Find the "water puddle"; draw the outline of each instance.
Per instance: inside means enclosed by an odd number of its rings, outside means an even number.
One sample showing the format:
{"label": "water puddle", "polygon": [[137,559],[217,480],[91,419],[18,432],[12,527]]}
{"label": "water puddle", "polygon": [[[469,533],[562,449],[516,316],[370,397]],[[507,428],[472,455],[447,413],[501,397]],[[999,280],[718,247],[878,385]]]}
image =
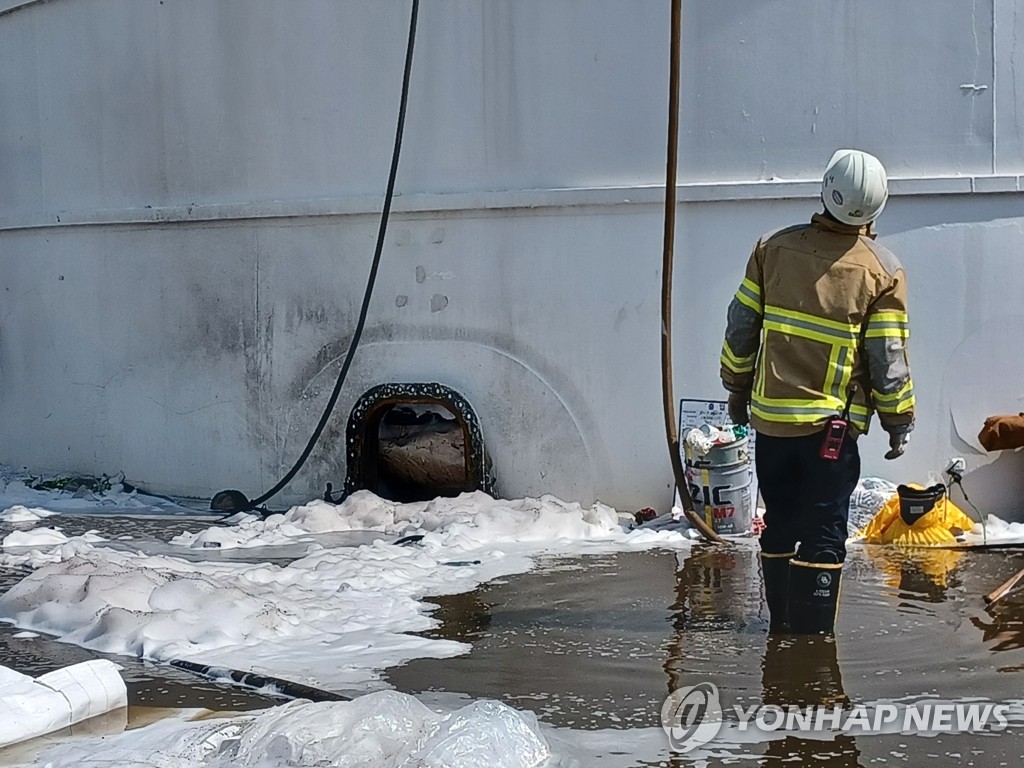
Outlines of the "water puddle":
{"label": "water puddle", "polygon": [[[631,755],[630,738],[662,739],[660,713],[665,697],[676,688],[712,681],[726,705],[839,703],[843,705],[934,697],[956,701],[980,697],[997,701],[1020,699],[1024,664],[1024,589],[987,609],[980,597],[1024,565],[1024,554],[1012,550],[902,554],[883,548],[852,549],[845,573],[837,639],[768,636],[755,548],[696,547],[690,552],[655,551],[543,559],[533,572],[488,583],[469,593],[430,599],[438,625],[426,635],[470,643],[472,652],[457,658],[417,660],[387,671],[387,681],[399,690],[429,698],[451,695],[498,699],[516,708],[533,711],[546,726],[588,732],[598,739],[622,731],[622,750]],[[744,744],[726,744],[703,758],[707,765],[730,765],[742,760],[771,764],[808,760],[823,766],[918,764],[925,756],[977,766],[1017,765],[1024,750],[1024,729],[1012,726],[1002,733],[946,734],[926,738],[902,734],[811,737],[798,735]],[[249,690],[218,683],[171,668],[121,656],[105,656],[120,665],[129,689],[129,706],[114,729],[138,727],[157,718],[199,710],[225,713],[266,707],[281,701]],[[186,556],[188,551],[165,543],[183,531],[200,532],[213,523],[211,516],[157,518],[70,514],[52,517],[37,525],[59,526],[68,537],[94,530],[122,546]],[[42,636],[24,637],[11,625],[0,624],[0,662],[32,675],[102,655]],[[300,553],[269,550],[200,551],[192,556],[260,562],[271,553],[282,563]],[[19,581],[28,571],[0,569],[0,593]],[[634,756],[618,765],[690,765],[692,760],[637,762]],[[24,751],[0,750],[0,765],[16,763]],[[351,535],[320,543],[357,546],[364,539]],[[0,537],[13,527],[3,524]]]}
{"label": "water puddle", "polygon": [[[458,658],[414,661],[388,671],[388,681],[404,692],[430,695],[448,691],[495,698],[534,712],[544,723],[576,729],[660,728],[661,704],[672,689],[710,681],[717,686],[724,705],[842,705],[939,697],[945,700],[1020,700],[1024,657],[1024,590],[987,610],[980,597],[1024,565],[1024,555],[1009,551],[900,553],[880,548],[852,550],[844,581],[837,639],[767,635],[756,551],[696,547],[691,553],[645,552],[546,562],[535,572],[482,586],[473,593],[436,599],[437,636],[472,642],[472,653]],[[1017,765],[1024,750],[1024,730],[1012,727],[1000,733],[948,734],[924,737],[895,734],[804,738],[794,734],[765,743],[734,745],[706,764],[732,764],[744,756],[770,763],[807,760],[823,766],[918,764],[924,755],[979,766]]]}

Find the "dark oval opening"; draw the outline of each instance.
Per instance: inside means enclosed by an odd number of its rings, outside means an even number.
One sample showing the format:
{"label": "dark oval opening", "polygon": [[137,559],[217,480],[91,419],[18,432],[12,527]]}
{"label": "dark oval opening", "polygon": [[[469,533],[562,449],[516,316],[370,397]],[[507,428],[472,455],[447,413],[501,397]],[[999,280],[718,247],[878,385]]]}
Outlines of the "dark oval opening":
{"label": "dark oval opening", "polygon": [[425,501],[439,496],[454,497],[471,487],[466,448],[468,437],[466,429],[449,409],[429,401],[391,406],[380,415],[377,428],[376,487],[370,489],[383,498],[400,502]]}
{"label": "dark oval opening", "polygon": [[493,483],[477,417],[467,401],[454,391],[440,384],[387,384],[374,387],[362,396],[351,413],[348,428],[346,493],[366,489],[392,501],[404,502],[429,500],[440,496],[452,497],[467,491],[480,490],[493,494]]}

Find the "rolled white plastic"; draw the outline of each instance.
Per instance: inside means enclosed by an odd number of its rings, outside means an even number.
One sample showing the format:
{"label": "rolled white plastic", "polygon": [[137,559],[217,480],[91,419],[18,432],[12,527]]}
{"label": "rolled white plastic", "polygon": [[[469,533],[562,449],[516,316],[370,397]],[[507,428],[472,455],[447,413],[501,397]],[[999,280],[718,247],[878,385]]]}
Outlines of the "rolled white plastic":
{"label": "rolled white plastic", "polygon": [[127,690],[116,665],[109,661],[100,659],[76,664],[33,678],[0,665],[0,747],[33,738],[62,729],[96,716],[127,706]]}

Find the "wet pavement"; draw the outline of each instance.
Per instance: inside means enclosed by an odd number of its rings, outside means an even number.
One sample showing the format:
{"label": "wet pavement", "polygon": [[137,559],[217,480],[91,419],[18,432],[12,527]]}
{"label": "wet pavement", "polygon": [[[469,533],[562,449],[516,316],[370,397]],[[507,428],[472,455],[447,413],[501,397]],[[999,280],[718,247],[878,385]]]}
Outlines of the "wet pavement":
{"label": "wet pavement", "polygon": [[[388,681],[407,693],[458,691],[476,697],[496,697],[515,707],[534,711],[544,722],[579,729],[659,728],[662,703],[671,690],[710,681],[718,687],[723,705],[851,705],[889,700],[963,699],[1018,700],[1024,696],[1024,588],[987,609],[981,597],[1024,565],[1024,554],[1012,550],[899,552],[879,547],[852,550],[845,572],[837,637],[768,636],[760,591],[756,551],[698,547],[689,553],[645,552],[546,562],[540,570],[479,588],[474,593],[437,599],[438,636],[465,639],[474,645],[470,655],[452,659],[414,661],[388,672]],[[753,761],[767,765],[806,760],[822,766],[917,765],[926,757],[979,766],[1019,765],[1024,751],[1024,729],[1012,727],[1000,733],[948,734],[929,737],[900,735],[841,735],[826,740],[792,737],[725,750],[709,766]],[[655,762],[650,765],[694,764],[681,756],[677,762]]]}
{"label": "wet pavement", "polygon": [[[689,552],[656,551],[542,559],[536,571],[487,583],[470,593],[431,599],[439,626],[427,634],[470,642],[473,651],[458,658],[414,661],[387,672],[387,682],[404,692],[432,695],[444,692],[495,699],[536,714],[545,724],[581,730],[659,728],[662,703],[671,690],[704,682],[717,685],[724,705],[838,703],[843,705],[936,697],[954,701],[979,697],[997,701],[1024,699],[1024,588],[988,608],[980,598],[1024,565],[1024,553],[1016,550],[899,552],[879,547],[852,549],[845,571],[837,640],[792,636],[768,637],[755,549],[696,546]],[[1024,754],[1024,728],[1012,727],[1000,733],[967,733],[932,736],[842,734],[825,740],[792,736],[764,743],[723,747],[707,765],[766,764],[807,761],[823,766],[918,765],[926,758],[979,766],[1016,766]],[[281,700],[135,659],[106,655],[121,666],[129,689],[128,726],[140,725],[175,709],[207,708],[221,713],[265,707]],[[213,523],[210,517],[171,519],[62,514],[37,524],[60,526],[69,537],[93,529],[125,546],[158,546],[183,530],[201,531]],[[16,628],[0,623],[0,662],[33,675],[102,655],[44,637],[16,638]],[[0,593],[28,572],[0,568]],[[672,761],[641,763],[627,759],[621,765],[693,765],[682,755]],[[9,750],[0,750],[0,765],[11,762]],[[0,523],[0,538],[11,527]]]}

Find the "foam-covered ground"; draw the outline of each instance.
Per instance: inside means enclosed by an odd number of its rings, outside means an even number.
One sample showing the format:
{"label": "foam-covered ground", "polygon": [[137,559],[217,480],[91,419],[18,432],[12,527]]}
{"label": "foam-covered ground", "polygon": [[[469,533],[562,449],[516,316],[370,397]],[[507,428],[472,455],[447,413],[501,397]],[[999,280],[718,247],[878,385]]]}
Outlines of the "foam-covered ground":
{"label": "foam-covered ground", "polygon": [[[32,490],[19,480],[9,478],[0,494],[0,520],[15,529],[4,538],[0,567],[32,570],[0,598],[0,620],[98,651],[163,661],[179,659],[261,673],[358,696],[351,704],[298,703],[228,720],[195,724],[173,719],[105,742],[104,746],[60,747],[47,764],[147,764],[154,749],[167,757],[166,765],[318,765],[323,754],[343,755],[342,765],[537,765],[552,758],[533,716],[492,701],[474,701],[438,714],[411,696],[381,689],[380,671],[412,658],[449,656],[467,652],[466,644],[414,635],[434,624],[425,596],[465,592],[488,580],[528,570],[541,553],[581,554],[656,547],[688,549],[694,534],[679,530],[633,530],[632,519],[598,503],[588,508],[549,497],[509,501],[478,494],[411,504],[392,503],[362,491],[335,505],[318,500],[272,517],[239,516],[230,524],[214,524],[197,533],[183,532],[162,548],[136,541],[106,541],[95,530],[73,537],[46,523],[51,515],[113,511],[146,514],[183,514],[167,502],[113,489],[103,494],[72,494]],[[227,561],[220,553],[258,547],[302,554],[284,565]],[[404,731],[367,735],[364,723],[389,720]],[[359,532],[365,543],[332,545],[332,536]]]}
{"label": "foam-covered ground", "polygon": [[[4,537],[0,566],[27,574],[0,598],[0,618],[29,633],[42,633],[98,651],[163,661],[179,659],[261,673],[354,695],[352,702],[316,704],[298,701],[265,711],[212,720],[191,721],[181,717],[101,739],[71,740],[27,761],[34,765],[284,766],[289,765],[459,766],[617,765],[668,760],[667,743],[660,729],[584,732],[539,725],[533,715],[491,700],[427,701],[386,689],[381,671],[412,658],[453,656],[468,651],[466,644],[414,634],[434,625],[427,596],[467,592],[485,581],[531,569],[540,554],[571,555],[652,548],[689,549],[694,534],[669,523],[634,530],[631,518],[601,504],[585,507],[549,497],[508,501],[479,494],[400,505],[361,491],[338,506],[317,500],[265,520],[246,515],[172,537],[170,544],[139,540],[106,541],[96,530],[71,537],[49,523],[53,513],[86,515],[107,512],[176,517],[190,512],[171,503],[114,488],[104,494],[37,492],[9,476],[0,492],[0,519],[11,532]],[[988,518],[987,541],[1023,536],[1024,527]],[[225,552],[290,553],[276,564],[225,559]],[[744,754],[741,738],[729,751],[733,759]]]}

